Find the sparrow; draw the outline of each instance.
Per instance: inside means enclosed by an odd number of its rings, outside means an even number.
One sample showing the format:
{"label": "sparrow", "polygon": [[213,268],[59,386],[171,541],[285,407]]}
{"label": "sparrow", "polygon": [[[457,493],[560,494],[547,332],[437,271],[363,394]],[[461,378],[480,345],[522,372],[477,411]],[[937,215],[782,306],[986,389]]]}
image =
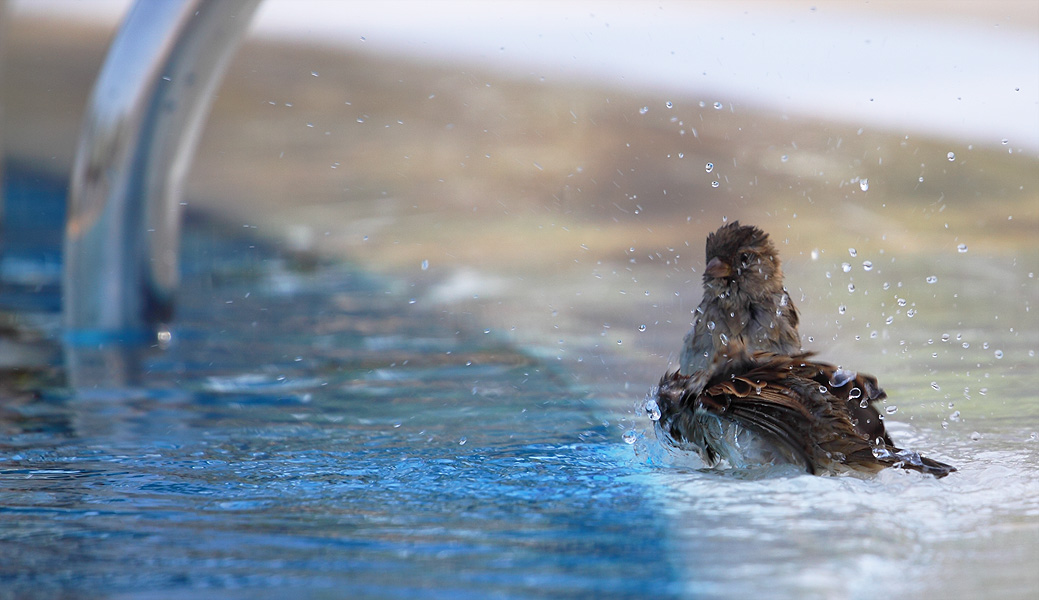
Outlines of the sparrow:
{"label": "sparrow", "polygon": [[705,371],[712,363],[715,355],[734,341],[741,341],[750,351],[767,351],[782,354],[792,354],[801,351],[798,312],[783,285],[783,274],[777,252],[766,233],[753,226],[744,226],[736,221],[721,227],[706,238],[706,266],[703,276],[703,298],[697,309],[693,327],[685,337],[680,358],[680,372],[690,375]]}
{"label": "sparrow", "polygon": [[798,315],[783,287],[779,258],[767,235],[754,227],[742,226],[735,221],[707,237],[703,300],[692,329],[686,336],[679,370],[666,373],[647,399],[646,407],[660,440],[671,446],[697,452],[710,468],[724,461],[735,468],[772,464],[796,463],[812,474],[853,472],[872,473],[888,467],[899,467],[943,477],[956,468],[893,445],[875,403],[886,398],[875,377],[813,360],[813,353],[801,351],[797,329]]}

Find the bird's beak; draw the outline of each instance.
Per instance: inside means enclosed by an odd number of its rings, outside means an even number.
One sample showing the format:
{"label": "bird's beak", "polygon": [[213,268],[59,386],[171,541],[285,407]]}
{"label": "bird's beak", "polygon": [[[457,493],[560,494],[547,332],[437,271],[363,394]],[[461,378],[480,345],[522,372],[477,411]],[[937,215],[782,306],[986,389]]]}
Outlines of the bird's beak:
{"label": "bird's beak", "polygon": [[733,272],[731,266],[716,257],[714,257],[706,264],[705,275],[712,278],[724,278],[732,276]]}

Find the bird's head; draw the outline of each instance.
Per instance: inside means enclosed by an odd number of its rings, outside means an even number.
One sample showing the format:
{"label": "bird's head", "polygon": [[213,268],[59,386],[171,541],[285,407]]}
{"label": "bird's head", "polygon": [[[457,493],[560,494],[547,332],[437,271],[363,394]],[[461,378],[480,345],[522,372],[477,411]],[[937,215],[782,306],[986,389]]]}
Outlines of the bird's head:
{"label": "bird's head", "polygon": [[738,293],[754,298],[783,292],[782,271],[777,253],[767,234],[755,227],[741,225],[737,220],[723,226],[708,236],[706,243],[706,266],[703,277],[705,289],[719,294]]}

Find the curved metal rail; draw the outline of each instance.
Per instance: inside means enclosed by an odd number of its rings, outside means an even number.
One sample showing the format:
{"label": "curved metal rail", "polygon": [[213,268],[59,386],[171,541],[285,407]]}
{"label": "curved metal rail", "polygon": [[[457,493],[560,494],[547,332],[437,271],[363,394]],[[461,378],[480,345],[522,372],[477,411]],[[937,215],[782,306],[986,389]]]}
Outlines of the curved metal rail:
{"label": "curved metal rail", "polygon": [[177,285],[182,186],[218,84],[260,0],[139,0],[131,9],[112,44],[88,103],[71,177],[64,252],[63,308],[66,331],[73,342],[128,341],[151,339],[173,317],[173,295]]}

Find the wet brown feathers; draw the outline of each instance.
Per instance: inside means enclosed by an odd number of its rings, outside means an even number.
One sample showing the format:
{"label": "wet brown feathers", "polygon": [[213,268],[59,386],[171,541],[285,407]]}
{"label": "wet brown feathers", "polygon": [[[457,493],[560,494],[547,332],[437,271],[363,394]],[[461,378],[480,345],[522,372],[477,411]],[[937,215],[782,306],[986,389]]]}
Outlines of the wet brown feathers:
{"label": "wet brown feathers", "polygon": [[698,452],[711,467],[724,459],[735,467],[760,461],[797,463],[811,473],[874,472],[887,467],[899,467],[943,477],[956,468],[896,447],[888,435],[875,403],[887,396],[873,377],[812,360],[812,354],[801,352],[797,312],[782,285],[782,273],[778,256],[768,237],[762,230],[734,222],[707,236],[704,294],[692,329],[685,339],[679,372],[665,373],[653,397],[660,414],[656,427],[659,435],[666,443]]}

